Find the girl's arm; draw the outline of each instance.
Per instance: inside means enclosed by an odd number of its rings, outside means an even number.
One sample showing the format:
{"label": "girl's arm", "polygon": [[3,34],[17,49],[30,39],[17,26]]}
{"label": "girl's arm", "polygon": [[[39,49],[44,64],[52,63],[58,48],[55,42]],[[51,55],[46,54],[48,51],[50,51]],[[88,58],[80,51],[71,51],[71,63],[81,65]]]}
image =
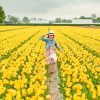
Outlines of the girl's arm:
{"label": "girl's arm", "polygon": [[47,42],[49,40],[46,38],[44,38],[47,34],[43,35],[40,37],[40,40]]}
{"label": "girl's arm", "polygon": [[60,51],[61,50],[56,41],[55,40],[55,45],[58,50]]}
{"label": "girl's arm", "polygon": [[65,52],[60,48],[59,47],[57,44],[57,42],[55,45],[58,50],[63,53]]}
{"label": "girl's arm", "polygon": [[58,46],[58,45],[56,41],[55,40],[55,45],[58,50],[63,53],[65,52]]}

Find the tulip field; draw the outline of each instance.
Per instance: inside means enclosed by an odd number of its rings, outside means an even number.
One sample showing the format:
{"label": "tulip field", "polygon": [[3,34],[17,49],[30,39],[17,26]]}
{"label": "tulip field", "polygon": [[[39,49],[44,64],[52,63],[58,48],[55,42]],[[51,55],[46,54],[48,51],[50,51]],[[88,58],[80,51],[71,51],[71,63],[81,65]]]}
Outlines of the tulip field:
{"label": "tulip field", "polygon": [[49,94],[49,90],[47,85],[46,82],[49,76],[48,71],[48,65],[46,65],[45,50],[45,42],[41,41],[40,38],[42,35],[48,33],[49,29],[53,30],[55,34],[55,38],[58,44],[64,51],[64,53],[61,52],[56,49],[56,50],[58,57],[58,65],[59,73],[58,73],[60,81],[59,88],[60,91],[63,95],[63,100],[100,100],[100,28],[88,28],[84,27],[68,26],[0,26],[0,100],[50,100],[51,95]]}

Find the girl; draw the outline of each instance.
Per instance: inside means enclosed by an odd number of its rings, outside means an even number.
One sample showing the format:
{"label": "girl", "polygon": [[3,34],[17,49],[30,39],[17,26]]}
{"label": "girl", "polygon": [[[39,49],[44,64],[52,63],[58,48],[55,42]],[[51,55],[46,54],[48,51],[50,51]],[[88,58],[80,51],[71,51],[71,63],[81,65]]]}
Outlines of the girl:
{"label": "girl", "polygon": [[[55,72],[54,65],[57,61],[57,57],[56,54],[54,46],[55,47],[60,51],[62,52],[62,51],[57,44],[56,40],[54,38],[54,32],[53,31],[49,31],[49,33],[42,36],[41,36],[40,40],[47,42],[46,43],[46,63],[51,65],[50,66],[49,68],[51,69],[49,70],[51,75],[52,74]],[[47,36],[47,38],[43,38],[46,36]]]}

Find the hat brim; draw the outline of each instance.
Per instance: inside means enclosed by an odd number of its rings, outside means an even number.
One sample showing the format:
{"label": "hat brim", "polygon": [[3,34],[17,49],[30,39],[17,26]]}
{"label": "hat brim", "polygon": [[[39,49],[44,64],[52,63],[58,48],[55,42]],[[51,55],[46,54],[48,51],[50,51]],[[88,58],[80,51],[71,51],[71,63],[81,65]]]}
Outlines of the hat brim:
{"label": "hat brim", "polygon": [[47,34],[50,36],[54,36],[54,34]]}

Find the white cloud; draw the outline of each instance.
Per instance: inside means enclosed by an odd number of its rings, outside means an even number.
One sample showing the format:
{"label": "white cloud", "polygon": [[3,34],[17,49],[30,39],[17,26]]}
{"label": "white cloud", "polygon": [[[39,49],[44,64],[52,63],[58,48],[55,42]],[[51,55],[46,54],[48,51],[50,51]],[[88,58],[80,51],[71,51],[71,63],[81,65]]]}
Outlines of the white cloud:
{"label": "white cloud", "polygon": [[0,0],[1,3],[0,3],[3,7],[6,13],[7,14],[19,16],[23,17],[22,16],[36,17],[53,18],[57,17],[70,18],[79,16],[83,15],[88,16],[92,13],[94,13],[98,15],[96,16],[100,16],[100,9],[99,4],[100,6],[100,0]]}

